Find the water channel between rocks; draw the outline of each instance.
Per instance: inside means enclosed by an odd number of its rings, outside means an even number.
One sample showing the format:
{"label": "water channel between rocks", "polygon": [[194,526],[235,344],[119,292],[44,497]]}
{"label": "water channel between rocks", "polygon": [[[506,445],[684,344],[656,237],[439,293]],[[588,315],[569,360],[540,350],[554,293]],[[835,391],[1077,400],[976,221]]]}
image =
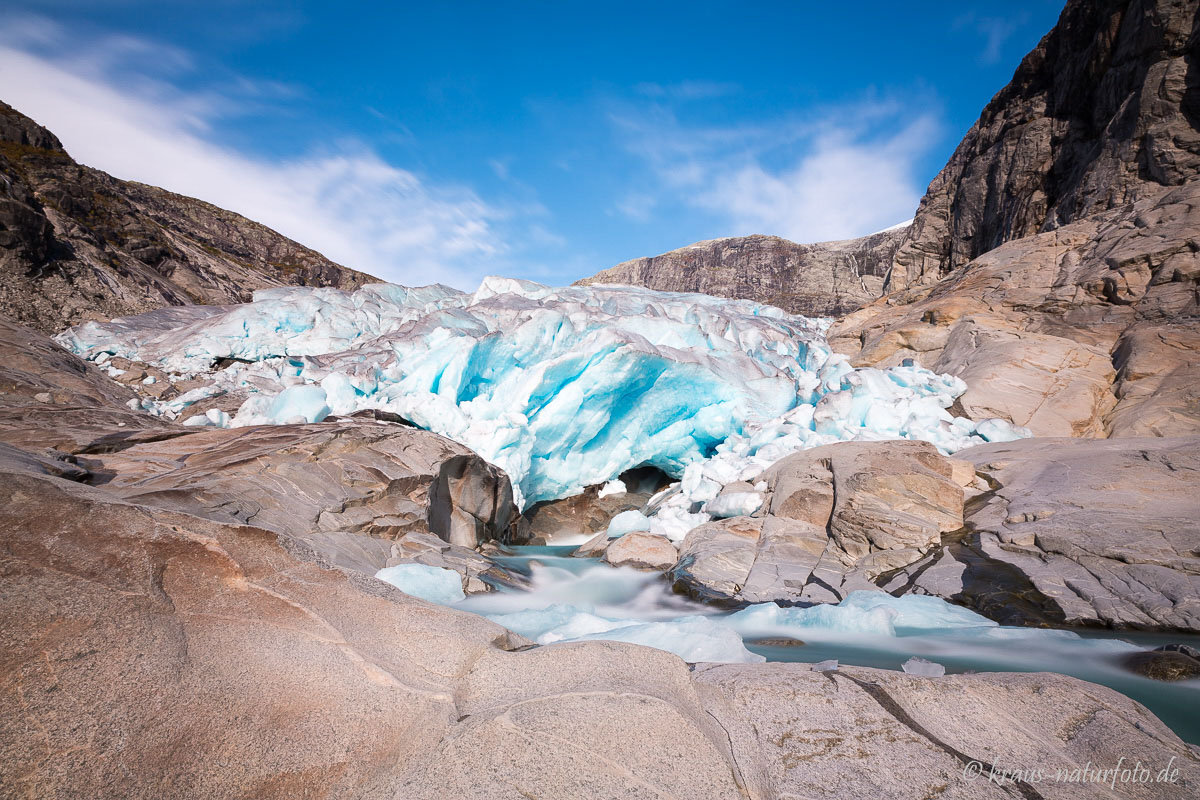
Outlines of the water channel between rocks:
{"label": "water channel between rocks", "polygon": [[575,546],[516,547],[493,558],[509,569],[530,575],[529,587],[473,595],[452,606],[483,615],[542,644],[583,639],[608,639],[638,643],[669,650],[689,661],[785,661],[815,663],[835,659],[844,664],[898,670],[914,656],[943,665],[947,673],[982,672],[1057,672],[1109,687],[1142,703],[1186,741],[1200,745],[1200,679],[1163,683],[1130,672],[1119,663],[1129,654],[1172,642],[1200,647],[1199,635],[1003,627],[937,598],[915,596],[898,600],[877,591],[858,593],[837,606],[781,610],[769,603],[738,611],[716,608],[674,593],[661,574],[613,567],[594,559],[570,557]]}

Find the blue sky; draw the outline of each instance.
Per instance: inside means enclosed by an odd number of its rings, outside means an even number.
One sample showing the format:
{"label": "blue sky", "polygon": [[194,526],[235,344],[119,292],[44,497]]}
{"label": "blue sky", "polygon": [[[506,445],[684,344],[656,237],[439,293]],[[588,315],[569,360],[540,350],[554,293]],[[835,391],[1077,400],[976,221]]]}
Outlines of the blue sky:
{"label": "blue sky", "polygon": [[93,2],[8,2],[0,16],[0,97],[54,130],[77,159],[112,173],[206,199],[257,219],[345,264],[403,283],[444,282],[471,289],[484,274],[503,274],[562,285],[632,257],[655,254],[703,239],[760,232],[810,242],[867,234],[911,217],[921,194],[990,97],[1007,82],[1020,59],[1054,23],[1063,3],[1056,1],[919,3],[431,3],[357,4],[197,2]]}

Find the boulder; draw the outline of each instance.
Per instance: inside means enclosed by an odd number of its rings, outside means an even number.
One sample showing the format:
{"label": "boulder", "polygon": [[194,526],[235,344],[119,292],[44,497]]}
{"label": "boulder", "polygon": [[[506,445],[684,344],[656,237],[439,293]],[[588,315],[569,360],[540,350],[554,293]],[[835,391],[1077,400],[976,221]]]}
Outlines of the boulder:
{"label": "boulder", "polygon": [[[200,430],[185,437],[133,446],[116,453],[88,457],[86,463],[107,490],[138,503],[175,509],[226,522],[247,522],[309,541],[314,546],[323,548],[348,535],[393,540],[412,532],[432,532],[450,544],[471,549],[489,539],[505,540],[507,530],[517,516],[507,476],[466,448],[434,434],[404,426],[355,419],[319,424]],[[383,566],[378,556],[354,565],[372,572]]]}
{"label": "boulder", "polygon": [[604,551],[603,560],[613,566],[628,566],[641,569],[665,571],[674,566],[678,557],[678,553],[674,545],[665,537],[646,533],[633,532],[613,540]]}
{"label": "boulder", "polygon": [[625,472],[620,477],[621,483],[627,487],[627,491],[600,496],[601,485],[587,487],[581,494],[565,498],[537,503],[523,514],[528,521],[528,537],[553,544],[557,541],[578,541],[580,537],[591,537],[606,530],[611,519],[618,514],[630,510],[640,510],[655,493],[669,483],[669,479],[659,470],[652,468],[641,468]]}
{"label": "boulder", "polygon": [[692,530],[683,541],[672,578],[678,588],[706,601],[726,603],[759,602],[836,602],[854,589],[873,588],[876,577],[914,563],[941,543],[943,535],[963,527],[963,482],[968,470],[954,464],[926,442],[901,441],[839,443],[796,453],[774,464],[753,482],[766,487],[761,513],[714,521]]}
{"label": "boulder", "polygon": [[959,452],[958,457],[971,460],[993,489],[973,500],[966,517],[969,534],[900,572],[884,585],[890,591],[916,591],[945,597],[1006,623],[1086,625],[1200,632],[1200,512],[1200,438],[1186,438],[1128,438],[1105,440],[1035,439],[980,446]]}

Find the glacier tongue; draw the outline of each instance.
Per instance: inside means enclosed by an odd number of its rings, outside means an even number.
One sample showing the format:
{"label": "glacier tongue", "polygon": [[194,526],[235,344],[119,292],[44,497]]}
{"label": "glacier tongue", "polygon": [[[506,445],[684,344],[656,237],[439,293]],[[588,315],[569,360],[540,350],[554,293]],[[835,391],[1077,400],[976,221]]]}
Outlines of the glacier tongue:
{"label": "glacier tongue", "polygon": [[[825,324],[755,303],[626,287],[552,288],[514,279],[488,278],[471,296],[443,286],[412,288],[375,284],[350,293],[329,289],[261,289],[250,304],[220,308],[173,309],[102,323],[86,323],[60,334],[57,341],[82,356],[99,362],[118,355],[179,374],[207,376],[214,390],[248,392],[248,398],[231,421],[214,414],[208,422],[236,426],[311,421],[368,408],[390,411],[468,446],[506,471],[524,504],[570,495],[636,466],[650,464],[682,479],[681,487],[662,503],[650,529],[677,539],[708,517],[697,506],[713,500],[723,484],[749,478],[796,449],[849,439],[927,439],[946,452],[989,440],[1015,438],[1024,432],[1003,422],[955,419],[945,410],[966,387],[959,379],[915,367],[853,369],[824,339]],[[169,403],[145,400],[145,409],[171,417],[187,404],[180,397]],[[218,358],[250,361],[214,370]]]}

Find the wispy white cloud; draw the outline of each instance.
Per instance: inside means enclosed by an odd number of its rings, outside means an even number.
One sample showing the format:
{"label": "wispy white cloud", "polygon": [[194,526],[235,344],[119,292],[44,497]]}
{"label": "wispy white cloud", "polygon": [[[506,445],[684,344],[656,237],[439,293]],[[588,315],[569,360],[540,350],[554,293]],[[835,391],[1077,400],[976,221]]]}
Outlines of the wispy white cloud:
{"label": "wispy white cloud", "polygon": [[656,182],[626,196],[614,208],[632,219],[647,221],[655,207],[673,203],[706,210],[724,221],[725,229],[713,235],[773,234],[805,243],[862,236],[911,217],[925,188],[915,167],[935,142],[939,129],[937,112],[892,98],[870,98],[801,118],[783,118],[750,126],[710,127],[684,124],[667,102],[613,112],[611,119],[627,149],[645,161]]}
{"label": "wispy white cloud", "polygon": [[634,87],[634,91],[644,96],[657,99],[662,98],[676,100],[694,100],[711,99],[736,94],[741,91],[741,87],[738,83],[727,82],[696,80],[690,80],[672,84],[665,84],[650,82],[639,83]]}
{"label": "wispy white cloud", "polygon": [[956,18],[951,26],[954,31],[970,30],[983,38],[983,45],[978,54],[978,62],[985,64],[993,64],[999,62],[1003,54],[1004,45],[1028,20],[1028,13],[1022,13],[1001,17],[981,15],[975,12],[969,12]]}
{"label": "wispy white cloud", "polygon": [[[137,61],[162,53],[173,69],[191,69],[187,53],[128,37],[99,39],[84,47],[63,47],[67,35],[57,25],[40,17],[24,16],[5,26],[0,37],[0,98],[55,132],[75,159],[123,178],[149,183],[214,203],[261,222],[343,264],[398,283],[419,284],[439,281],[471,289],[483,274],[503,269],[513,246],[506,227],[515,212],[487,203],[468,187],[437,184],[387,162],[366,145],[349,140],[299,158],[281,161],[235,151],[213,140],[214,122],[237,111],[238,99],[215,92],[184,92],[137,69]],[[288,94],[287,87],[249,83],[248,95],[278,98]]]}

